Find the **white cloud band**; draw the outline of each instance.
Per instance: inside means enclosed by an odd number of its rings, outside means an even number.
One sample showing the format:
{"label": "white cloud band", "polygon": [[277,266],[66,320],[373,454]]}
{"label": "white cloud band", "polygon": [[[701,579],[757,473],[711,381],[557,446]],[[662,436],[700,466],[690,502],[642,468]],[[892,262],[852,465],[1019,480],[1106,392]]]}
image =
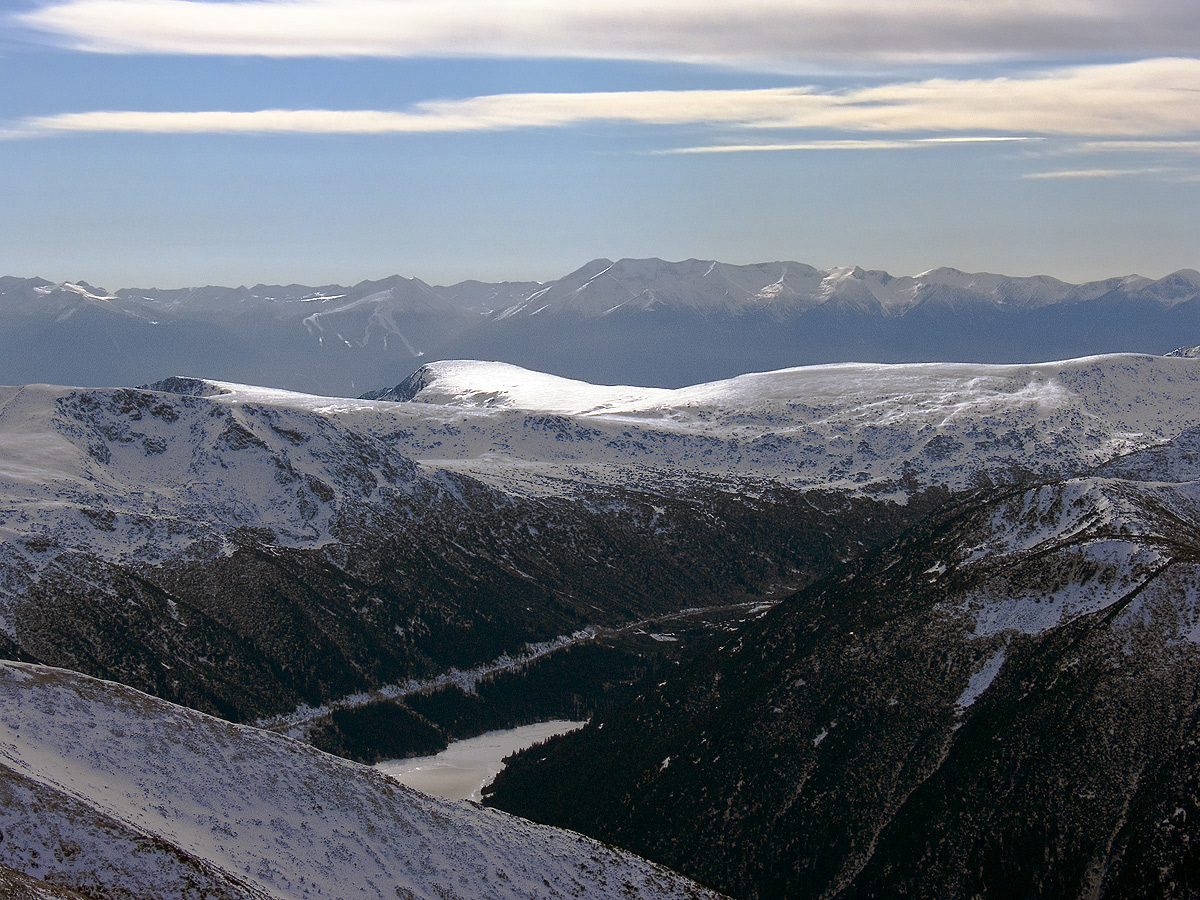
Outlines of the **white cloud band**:
{"label": "white cloud band", "polygon": [[1030,173],[1023,176],[1027,180],[1092,179],[1106,179],[1132,177],[1161,176],[1165,180],[1190,180],[1191,173],[1181,173],[1177,170],[1159,167],[1122,168],[1102,168],[1059,170]]}
{"label": "white cloud band", "polygon": [[611,121],[658,125],[708,125],[748,129],[819,129],[882,134],[941,133],[1037,134],[1119,138],[1183,137],[1200,132],[1200,59],[1157,59],[1128,64],[1061,69],[1018,78],[917,81],[835,92],[803,87],[754,90],[666,91],[507,94],[420,103],[406,111],[286,110],[178,112],[99,111],[30,118],[9,131],[31,135],[75,132],[218,133],[319,133],[364,134],[494,131]]}
{"label": "white cloud band", "polygon": [[1055,56],[1099,52],[1147,55],[1188,54],[1200,45],[1200,18],[1189,0],[1006,0],[997,3],[954,0],[718,0],[396,0],[44,0],[39,7],[15,17],[24,26],[59,37],[71,47],[92,52],[296,56],[448,56],[616,58],[794,66],[804,61],[933,60],[1009,56]]}
{"label": "white cloud band", "polygon": [[835,139],[777,143],[721,144],[674,148],[668,150],[658,151],[657,155],[680,155],[755,152],[820,151],[924,149],[941,146],[992,143],[1029,142],[1038,138],[1022,136],[963,136],[950,137],[907,139]]}
{"label": "white cloud band", "polygon": [[1074,148],[1077,152],[1092,153],[1122,152],[1127,153],[1142,153],[1147,152],[1193,154],[1200,154],[1200,140],[1119,140],[1117,141],[1089,141],[1080,143]]}

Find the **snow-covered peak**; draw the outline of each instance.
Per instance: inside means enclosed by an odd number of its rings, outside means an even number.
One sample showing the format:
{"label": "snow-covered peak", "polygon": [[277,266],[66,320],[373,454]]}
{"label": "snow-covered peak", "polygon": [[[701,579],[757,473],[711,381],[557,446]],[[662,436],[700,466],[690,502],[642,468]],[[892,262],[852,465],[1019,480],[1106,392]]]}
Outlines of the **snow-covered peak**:
{"label": "snow-covered peak", "polygon": [[1200,273],[1192,269],[1182,269],[1139,289],[1138,295],[1153,299],[1169,306],[1175,306],[1200,296]]}
{"label": "snow-covered peak", "polygon": [[93,287],[85,282],[75,283],[65,282],[60,286],[65,290],[77,294],[86,299],[97,301],[108,301],[117,299],[117,297],[106,292],[97,292],[98,290],[103,291]]}
{"label": "snow-covered peak", "polygon": [[834,267],[827,271],[823,280],[826,284],[834,284],[849,279],[861,279],[865,273],[861,267],[855,266],[843,266],[841,267]]}
{"label": "snow-covered peak", "polygon": [[424,366],[408,380],[409,384],[420,387],[407,398],[422,403],[478,408],[504,408],[575,415],[616,408],[629,408],[657,400],[665,402],[676,395],[672,390],[626,386],[603,386],[533,371],[507,363],[459,360],[435,362]]}
{"label": "snow-covered peak", "polygon": [[1186,268],[1177,271],[1165,277],[1164,281],[1168,279],[1178,284],[1185,285],[1196,290],[1200,290],[1200,272],[1194,269]]}

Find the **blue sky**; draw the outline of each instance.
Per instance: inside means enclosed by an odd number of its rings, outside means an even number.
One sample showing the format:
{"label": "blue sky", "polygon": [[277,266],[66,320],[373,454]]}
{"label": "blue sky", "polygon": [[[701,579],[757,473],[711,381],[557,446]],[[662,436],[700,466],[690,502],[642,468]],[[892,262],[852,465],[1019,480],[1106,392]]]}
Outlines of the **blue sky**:
{"label": "blue sky", "polygon": [[1200,26],[1193,0],[1009,0],[993,3],[951,0],[745,0],[738,4],[675,0],[236,0],[7,0],[0,25],[0,273],[86,280],[107,287],[271,282],[342,283],[400,273],[433,281],[555,278],[597,256],[701,257],[744,263],[787,258],[822,267],[853,264],[909,275],[938,265],[1080,280],[1136,272],[1153,277],[1200,264]]}

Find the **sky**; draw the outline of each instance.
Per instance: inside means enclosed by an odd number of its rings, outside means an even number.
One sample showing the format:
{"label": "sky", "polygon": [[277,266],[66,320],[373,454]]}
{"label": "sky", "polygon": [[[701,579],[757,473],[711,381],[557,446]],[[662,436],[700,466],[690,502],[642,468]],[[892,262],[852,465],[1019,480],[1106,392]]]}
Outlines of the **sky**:
{"label": "sky", "polygon": [[87,282],[104,288],[273,283],[342,284],[400,274],[435,282],[556,279],[596,257],[702,258],[736,263],[793,260],[822,268],[851,264],[908,276],[938,266],[1079,281],[1135,273],[1155,278],[1200,262],[1200,17],[1190,0],[657,0],[0,0],[0,274]]}

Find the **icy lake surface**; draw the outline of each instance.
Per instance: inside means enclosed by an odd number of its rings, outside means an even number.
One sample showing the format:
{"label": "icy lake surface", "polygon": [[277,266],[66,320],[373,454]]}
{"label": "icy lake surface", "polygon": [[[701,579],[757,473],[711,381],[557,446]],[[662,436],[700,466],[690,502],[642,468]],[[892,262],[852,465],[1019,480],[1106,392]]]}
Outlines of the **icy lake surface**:
{"label": "icy lake surface", "polygon": [[584,722],[556,720],[506,730],[490,732],[480,736],[455,742],[437,755],[380,762],[375,767],[406,785],[431,795],[451,799],[481,800],[483,787],[496,777],[503,767],[503,758],[551,737],[583,728]]}

